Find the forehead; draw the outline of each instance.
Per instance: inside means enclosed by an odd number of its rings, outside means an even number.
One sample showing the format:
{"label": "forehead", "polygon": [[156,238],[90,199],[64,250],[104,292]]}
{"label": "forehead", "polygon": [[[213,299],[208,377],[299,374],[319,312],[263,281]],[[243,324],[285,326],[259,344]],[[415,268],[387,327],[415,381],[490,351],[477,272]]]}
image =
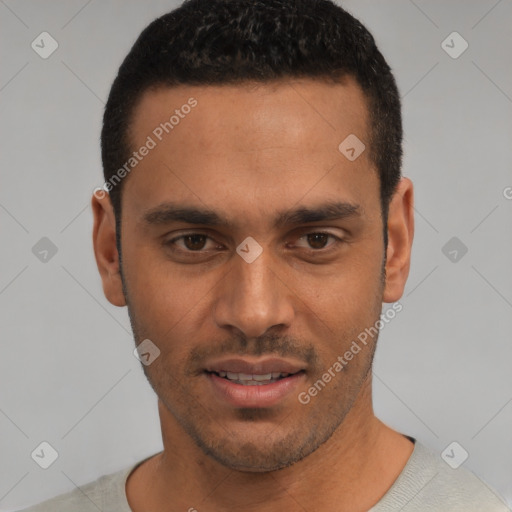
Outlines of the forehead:
{"label": "forehead", "polygon": [[[136,150],[151,140],[154,146],[140,162],[125,184],[123,204],[132,204],[135,214],[169,201],[193,203],[225,213],[224,217],[252,214],[263,220],[265,212],[269,214],[302,200],[358,203],[366,211],[372,202],[378,202],[379,181],[368,155],[368,117],[367,102],[361,89],[352,79],[346,78],[343,82],[334,84],[316,80],[294,80],[234,85],[161,87],[144,92],[133,113],[130,134],[131,147]],[[356,160],[351,161],[339,149],[340,143],[354,135],[367,146]]]}
{"label": "forehead", "polygon": [[[366,98],[355,80],[347,76],[338,83],[309,79],[297,80],[277,80],[273,82],[244,82],[240,84],[224,84],[212,86],[197,86],[155,87],[144,92],[133,112],[131,130],[132,136],[142,135],[151,131],[162,122],[168,121],[175,111],[186,105],[191,98],[197,99],[197,105],[193,110],[189,120],[172,133],[174,138],[188,137],[191,128],[196,136],[187,142],[201,147],[202,151],[217,152],[226,148],[245,151],[249,148],[256,150],[271,146],[300,143],[304,149],[321,149],[331,144],[330,134],[336,140],[349,129],[358,133],[362,139],[366,136],[368,117]],[[238,132],[235,138],[227,139],[224,134],[251,126],[251,130]],[[276,130],[280,138],[275,140]]]}

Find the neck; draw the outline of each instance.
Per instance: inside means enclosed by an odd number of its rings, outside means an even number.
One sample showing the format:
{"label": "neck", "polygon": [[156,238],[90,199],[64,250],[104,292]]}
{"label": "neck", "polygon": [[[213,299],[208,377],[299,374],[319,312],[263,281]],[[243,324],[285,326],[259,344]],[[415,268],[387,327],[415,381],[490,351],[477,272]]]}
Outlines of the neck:
{"label": "neck", "polygon": [[[134,478],[137,471],[131,474],[132,485],[127,484],[127,495],[133,511],[148,509],[167,511],[196,509],[200,512],[232,510],[238,507],[247,512],[270,512],[286,510],[365,511],[372,507],[387,491],[403,468],[412,451],[413,444],[403,436],[389,428],[373,415],[370,377],[361,390],[352,408],[341,425],[330,438],[313,453],[293,465],[278,471],[259,473],[237,471],[224,467],[203,453],[180,427],[170,412],[159,402],[164,450],[146,463],[147,467]],[[137,492],[137,488],[144,489],[143,495]],[[152,506],[148,506],[148,496]]]}

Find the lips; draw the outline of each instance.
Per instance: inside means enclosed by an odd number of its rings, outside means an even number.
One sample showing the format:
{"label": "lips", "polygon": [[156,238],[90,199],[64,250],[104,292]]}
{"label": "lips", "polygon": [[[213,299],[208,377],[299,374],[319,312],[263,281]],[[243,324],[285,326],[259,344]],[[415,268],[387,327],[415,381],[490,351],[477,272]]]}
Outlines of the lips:
{"label": "lips", "polygon": [[276,358],[260,360],[252,360],[237,358],[231,358],[209,362],[206,367],[205,372],[209,379],[215,396],[223,402],[236,407],[268,407],[277,404],[293,391],[305,375],[305,365],[301,362]]}

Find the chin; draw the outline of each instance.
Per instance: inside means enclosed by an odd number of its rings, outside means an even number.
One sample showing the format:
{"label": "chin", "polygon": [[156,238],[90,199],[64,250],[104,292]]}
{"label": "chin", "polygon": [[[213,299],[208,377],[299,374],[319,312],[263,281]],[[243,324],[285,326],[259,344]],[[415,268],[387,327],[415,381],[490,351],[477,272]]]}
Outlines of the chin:
{"label": "chin", "polygon": [[[279,425],[274,425],[270,428],[254,434],[253,438],[249,440],[251,432],[251,423],[244,426],[245,431],[232,432],[226,437],[226,431],[218,432],[223,437],[216,440],[214,435],[193,435],[194,440],[199,448],[207,455],[223,466],[232,470],[251,473],[262,473],[276,471],[286,468],[298,462],[318,448],[327,439],[318,439],[315,429],[301,429],[287,434],[279,439],[274,439],[279,430]],[[305,436],[305,432],[310,433]]]}
{"label": "chin", "polygon": [[205,450],[205,453],[222,465],[232,470],[241,472],[254,473],[263,473],[277,471],[288,467],[294,464],[303,458],[307,454],[291,454],[288,450],[285,452],[277,452],[274,448],[266,449],[247,443],[234,452],[223,450],[214,450],[216,449]]}

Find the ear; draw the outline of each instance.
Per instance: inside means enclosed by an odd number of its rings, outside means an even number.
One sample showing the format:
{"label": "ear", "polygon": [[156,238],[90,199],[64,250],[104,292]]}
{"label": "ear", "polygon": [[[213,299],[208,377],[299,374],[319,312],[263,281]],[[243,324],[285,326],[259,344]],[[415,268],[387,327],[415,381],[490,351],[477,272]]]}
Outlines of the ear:
{"label": "ear", "polygon": [[413,185],[410,179],[402,177],[390,202],[387,222],[388,238],[386,269],[386,281],[383,296],[383,301],[389,303],[397,301],[403,294],[410,267],[411,252],[414,233],[414,208]]}
{"label": "ear", "polygon": [[126,301],[123,293],[119,262],[119,256],[116,244],[116,232],[115,217],[109,194],[101,189],[97,189],[94,193],[91,202],[94,217],[93,238],[93,244],[96,261],[103,285],[104,294],[108,301],[114,305],[121,307],[126,305]]}

